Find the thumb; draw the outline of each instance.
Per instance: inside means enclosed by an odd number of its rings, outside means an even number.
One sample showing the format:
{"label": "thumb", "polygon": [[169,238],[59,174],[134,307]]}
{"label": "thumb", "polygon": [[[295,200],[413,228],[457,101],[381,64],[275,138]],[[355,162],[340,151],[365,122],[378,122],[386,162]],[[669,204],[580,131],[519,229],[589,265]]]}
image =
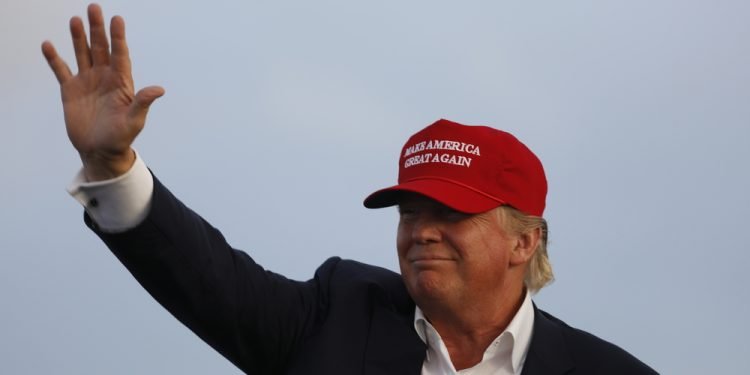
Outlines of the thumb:
{"label": "thumb", "polygon": [[165,91],[161,86],[149,86],[138,91],[135,96],[134,100],[131,104],[129,115],[133,119],[137,121],[135,122],[141,123],[145,122],[145,118],[152,103],[158,98],[164,95]]}

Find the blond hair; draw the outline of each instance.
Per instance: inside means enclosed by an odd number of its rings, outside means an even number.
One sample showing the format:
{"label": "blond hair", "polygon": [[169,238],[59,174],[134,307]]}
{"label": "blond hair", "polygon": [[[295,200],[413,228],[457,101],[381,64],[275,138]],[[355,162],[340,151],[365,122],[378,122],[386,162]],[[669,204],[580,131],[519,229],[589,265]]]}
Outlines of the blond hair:
{"label": "blond hair", "polygon": [[541,237],[538,245],[532,257],[529,261],[527,270],[524,281],[526,288],[533,294],[537,292],[542,288],[552,282],[554,278],[552,267],[550,263],[547,251],[548,229],[547,223],[545,219],[541,217],[526,214],[516,209],[509,206],[501,206],[498,211],[506,218],[511,220],[503,220],[506,224],[506,229],[517,235],[530,232],[534,230],[541,229]]}

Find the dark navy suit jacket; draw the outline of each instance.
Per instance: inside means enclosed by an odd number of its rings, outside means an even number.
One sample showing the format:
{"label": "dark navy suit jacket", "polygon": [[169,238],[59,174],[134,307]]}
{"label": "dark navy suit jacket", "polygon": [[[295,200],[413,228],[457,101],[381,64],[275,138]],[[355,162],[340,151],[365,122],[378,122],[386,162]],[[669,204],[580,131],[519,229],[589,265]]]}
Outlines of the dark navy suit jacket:
{"label": "dark navy suit jacket", "polygon": [[[243,371],[252,374],[351,374],[420,375],[427,348],[417,334],[413,324],[415,305],[406,290],[400,275],[385,269],[353,261],[332,257],[317,269],[313,278],[305,282],[291,280],[262,268],[245,253],[231,248],[218,231],[174,197],[159,181],[155,179],[151,210],[144,222],[126,233],[110,234],[101,232],[89,217],[85,216],[86,223],[96,232],[145,289],[178,319]],[[655,372],[620,348],[568,325],[535,307],[533,334],[523,370],[524,375],[547,374],[649,374]]]}

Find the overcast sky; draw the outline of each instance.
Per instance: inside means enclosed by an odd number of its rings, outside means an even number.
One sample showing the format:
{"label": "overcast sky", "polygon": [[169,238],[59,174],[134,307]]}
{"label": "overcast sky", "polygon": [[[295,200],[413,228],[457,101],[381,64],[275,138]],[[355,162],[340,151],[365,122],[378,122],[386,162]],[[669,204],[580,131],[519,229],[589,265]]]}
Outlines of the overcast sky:
{"label": "overcast sky", "polygon": [[[750,2],[741,0],[519,1],[297,1],[103,1],[105,16],[125,16],[137,87],[159,83],[168,91],[154,106],[136,147],[153,172],[182,200],[223,231],[228,240],[267,267],[293,278],[307,279],[324,259],[335,254],[395,269],[395,209],[365,210],[360,201],[373,190],[396,182],[398,150],[409,135],[439,118],[497,127],[512,132],[538,154],[547,169],[550,190],[546,214],[551,230],[550,254],[558,280],[535,297],[537,305],[569,323],[616,343],[664,374],[749,374],[750,301],[745,272],[750,259],[747,242],[750,176]],[[69,16],[85,14],[86,1],[4,0],[0,5],[0,112],[3,129],[0,170],[0,374],[233,374],[239,372],[156,304],[82,222],[82,208],[63,190],[81,165],[65,134],[57,83],[40,54],[40,42],[49,38],[72,64],[68,27]]]}

